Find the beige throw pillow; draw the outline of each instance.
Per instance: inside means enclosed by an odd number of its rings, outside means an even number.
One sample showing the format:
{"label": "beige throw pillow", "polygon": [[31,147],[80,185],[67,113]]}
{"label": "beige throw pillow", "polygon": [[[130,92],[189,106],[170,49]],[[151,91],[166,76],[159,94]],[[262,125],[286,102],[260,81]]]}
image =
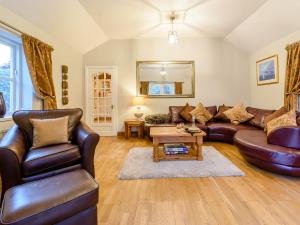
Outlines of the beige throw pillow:
{"label": "beige throw pillow", "polygon": [[229,109],[223,112],[225,116],[229,119],[231,123],[237,125],[237,124],[245,122],[253,118],[255,116],[247,112],[245,107],[242,104],[240,105],[235,106],[231,109]]}
{"label": "beige throw pillow", "polygon": [[207,109],[200,103],[196,106],[196,108],[190,112],[191,116],[195,116],[195,118],[200,124],[205,125],[206,123],[207,122],[213,118],[213,114],[212,116]]}
{"label": "beige throw pillow", "polygon": [[281,116],[287,113],[288,113],[288,111],[285,107],[281,107],[281,108],[272,113],[272,114],[265,117],[263,122],[264,122],[265,127],[264,128],[265,133],[267,130],[267,126],[266,126],[268,122],[272,121],[272,120]]}
{"label": "beige throw pillow", "polygon": [[266,124],[267,128],[267,135],[269,135],[274,129],[287,126],[297,126],[296,117],[296,112],[293,110],[292,110],[287,113],[270,121]]}
{"label": "beige throw pillow", "polygon": [[66,117],[62,117],[53,119],[30,119],[30,121],[33,127],[33,142],[32,149],[33,149],[45,146],[57,144],[66,143],[68,142],[68,122],[69,116],[64,116]]}

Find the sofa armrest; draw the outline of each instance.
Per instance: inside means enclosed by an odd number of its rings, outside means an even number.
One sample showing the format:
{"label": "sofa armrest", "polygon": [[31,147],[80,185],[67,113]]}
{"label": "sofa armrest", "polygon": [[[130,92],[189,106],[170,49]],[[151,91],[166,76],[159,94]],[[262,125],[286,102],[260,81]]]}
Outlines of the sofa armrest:
{"label": "sofa armrest", "polygon": [[272,144],[290,148],[299,149],[300,149],[300,127],[293,126],[290,126],[286,127],[282,127],[274,130],[268,135],[267,140],[269,144]]}
{"label": "sofa armrest", "polygon": [[21,167],[24,156],[27,150],[25,138],[23,134],[19,128],[15,125],[9,129],[0,142],[0,170],[2,182],[2,198],[5,191],[10,188],[19,184],[22,183],[22,174]]}
{"label": "sofa armrest", "polygon": [[81,154],[82,158],[82,168],[86,170],[88,172],[94,177],[95,177],[94,166],[94,157],[95,149],[99,141],[99,135],[92,131],[85,123],[81,121],[75,130],[75,141],[80,147]]}

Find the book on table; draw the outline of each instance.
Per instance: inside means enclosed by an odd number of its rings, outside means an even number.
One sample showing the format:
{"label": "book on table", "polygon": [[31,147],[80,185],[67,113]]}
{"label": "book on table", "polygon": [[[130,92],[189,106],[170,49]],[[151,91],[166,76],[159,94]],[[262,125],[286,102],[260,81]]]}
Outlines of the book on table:
{"label": "book on table", "polygon": [[165,154],[169,155],[178,154],[188,154],[189,152],[189,151],[188,147],[183,144],[179,143],[181,144],[164,144],[164,150]]}

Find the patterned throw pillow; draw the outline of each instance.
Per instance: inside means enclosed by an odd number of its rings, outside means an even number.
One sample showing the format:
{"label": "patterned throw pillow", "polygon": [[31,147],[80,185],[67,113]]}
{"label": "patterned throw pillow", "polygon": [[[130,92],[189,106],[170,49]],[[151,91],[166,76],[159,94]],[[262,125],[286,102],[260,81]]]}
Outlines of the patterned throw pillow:
{"label": "patterned throw pillow", "polygon": [[183,109],[186,106],[169,106],[169,113],[171,117],[171,122],[174,123],[179,123],[184,122],[184,118],[181,117],[180,113]]}
{"label": "patterned throw pillow", "polygon": [[218,107],[218,113],[214,116],[214,120],[219,121],[230,122],[230,121],[226,116],[224,113],[226,111],[234,107],[230,106],[225,106],[224,104]]}
{"label": "patterned throw pillow", "polygon": [[224,112],[225,116],[229,119],[231,123],[237,125],[237,124],[245,122],[253,118],[254,116],[246,111],[246,109],[242,104],[240,105],[235,106],[231,109],[227,110]]}
{"label": "patterned throw pillow", "polygon": [[297,126],[296,117],[296,112],[293,110],[292,110],[287,113],[282,115],[281,116],[274,119],[270,121],[266,124],[267,128],[267,135],[269,135],[274,129],[287,126]]}
{"label": "patterned throw pillow", "polygon": [[268,122],[272,121],[272,120],[281,116],[287,113],[289,111],[285,108],[287,107],[281,107],[281,108],[277,110],[270,115],[265,117],[264,120],[264,125],[265,125],[264,129],[265,133],[267,130],[267,126],[266,126]]}
{"label": "patterned throw pillow", "polygon": [[151,115],[147,115],[145,118],[145,122],[149,124],[158,124],[169,123],[170,119],[170,115],[166,114],[155,114]]}
{"label": "patterned throw pillow", "polygon": [[192,122],[192,115],[189,113],[196,108],[194,106],[190,106],[187,102],[186,105],[180,113],[180,114],[186,121],[191,122]]}
{"label": "patterned throw pillow", "polygon": [[205,107],[200,103],[196,106],[196,108],[190,112],[191,116],[195,116],[195,118],[200,124],[205,125],[206,123],[207,122],[213,118],[213,117]]}

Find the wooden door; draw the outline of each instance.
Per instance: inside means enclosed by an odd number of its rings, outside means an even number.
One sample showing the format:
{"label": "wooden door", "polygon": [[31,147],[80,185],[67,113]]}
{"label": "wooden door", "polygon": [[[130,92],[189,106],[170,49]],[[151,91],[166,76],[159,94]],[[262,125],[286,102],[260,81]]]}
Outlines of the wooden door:
{"label": "wooden door", "polygon": [[116,136],[117,134],[117,73],[117,68],[112,66],[88,66],[86,69],[86,120],[89,126],[102,136]]}

